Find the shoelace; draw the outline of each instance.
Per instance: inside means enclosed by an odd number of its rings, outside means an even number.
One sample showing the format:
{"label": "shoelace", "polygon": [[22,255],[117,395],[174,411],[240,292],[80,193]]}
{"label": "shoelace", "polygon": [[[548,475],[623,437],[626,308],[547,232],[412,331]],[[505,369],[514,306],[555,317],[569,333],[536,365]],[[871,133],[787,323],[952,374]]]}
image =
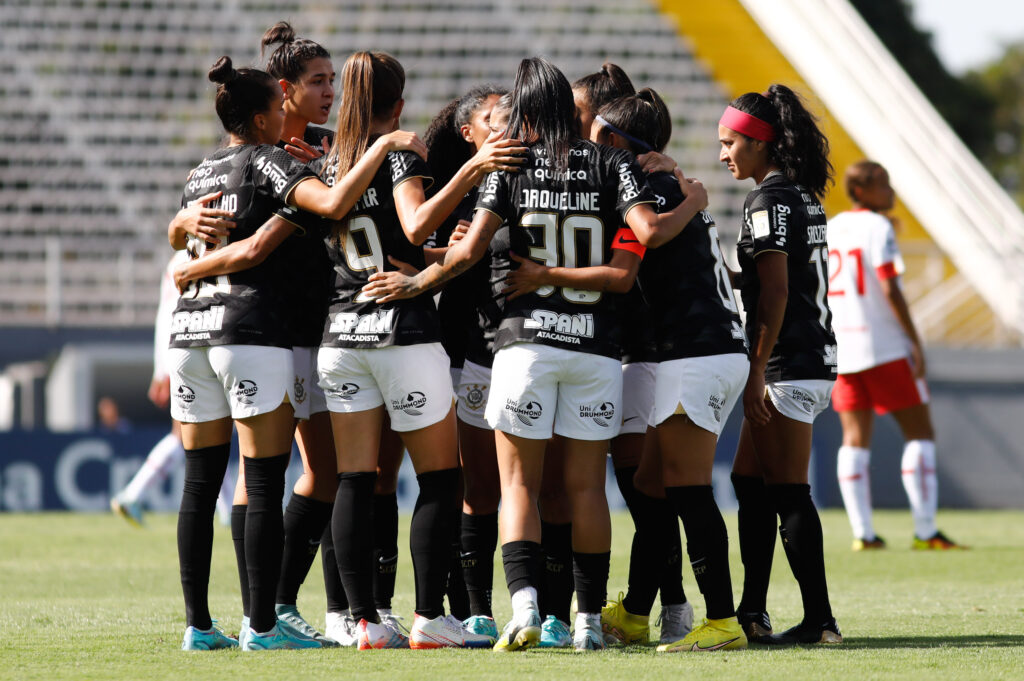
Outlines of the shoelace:
{"label": "shoelace", "polygon": [[673,626],[681,626],[683,622],[683,617],[684,613],[682,608],[667,608],[663,607],[656,621],[655,626],[662,627],[663,623]]}
{"label": "shoelace", "polygon": [[404,617],[390,613],[388,613],[380,616],[381,624],[390,629],[403,636],[408,634],[409,630],[403,623]]}

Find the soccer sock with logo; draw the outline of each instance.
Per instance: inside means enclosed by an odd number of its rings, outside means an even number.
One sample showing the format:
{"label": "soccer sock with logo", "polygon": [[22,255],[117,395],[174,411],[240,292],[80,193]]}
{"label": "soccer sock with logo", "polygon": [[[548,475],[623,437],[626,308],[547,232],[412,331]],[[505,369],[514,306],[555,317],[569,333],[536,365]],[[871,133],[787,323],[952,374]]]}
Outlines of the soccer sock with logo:
{"label": "soccer sock with logo", "polygon": [[780,521],[779,532],[788,561],[799,586],[804,610],[804,621],[816,624],[829,620],[832,616],[828,595],[823,554],[823,538],[819,515],[813,503],[809,484],[778,484],[765,486],[774,501]]}
{"label": "soccer sock with logo", "polygon": [[461,564],[469,598],[471,615],[493,617],[491,600],[493,585],[493,561],[498,539],[498,513],[474,515],[463,513],[461,527]]}
{"label": "soccer sock with logo", "polygon": [[768,587],[773,560],[777,529],[775,507],[765,488],[763,478],[738,475],[734,473],[731,477],[738,504],[737,514],[740,554],[744,569],[743,591],[738,612],[765,612]]}
{"label": "soccer sock with logo", "polygon": [[375,570],[373,574],[373,591],[376,608],[390,611],[395,590],[398,556],[398,514],[397,493],[375,494],[372,501],[374,511],[373,520],[373,555]]}
{"label": "soccer sock with logo", "polygon": [[348,611],[349,605],[339,574],[332,534],[331,524],[329,521],[324,529],[320,542],[322,570],[324,579],[328,613],[344,613]]}
{"label": "soccer sock with logo", "polygon": [[185,478],[177,525],[177,535],[180,575],[186,610],[186,624],[207,631],[212,625],[208,603],[208,591],[213,535],[213,518],[217,494],[228,464],[230,444],[225,444],[199,449],[186,451]]}
{"label": "soccer sock with logo", "polygon": [[[523,609],[531,606],[538,609],[538,587],[541,583],[544,557],[541,544],[529,541],[513,541],[502,544],[502,557],[507,586],[512,599],[514,617],[520,615]],[[544,617],[544,612],[540,609],[540,614]]]}
{"label": "soccer sock with logo", "polygon": [[142,466],[129,483],[118,496],[124,503],[136,503],[153,483],[166,477],[170,469],[178,463],[184,456],[185,452],[180,439],[170,432],[152,447]]}
{"label": "soccer sock with logo", "polygon": [[572,523],[561,524],[541,522],[542,534],[543,575],[540,583],[538,603],[542,617],[551,615],[568,624],[574,587],[572,557]]}
{"label": "soccer sock with logo", "polygon": [[452,537],[449,552],[449,566],[446,589],[450,613],[462,621],[470,618],[471,612],[467,588],[461,566],[460,545],[462,513],[461,508],[461,498],[457,498],[451,509],[452,516]]}
{"label": "soccer sock with logo", "polygon": [[250,598],[248,574],[245,557],[245,524],[248,505],[233,505],[231,511],[231,534],[235,554],[243,607],[243,615],[248,618],[250,614]]}
{"label": "soccer sock with logo", "polygon": [[432,620],[444,614],[444,592],[451,563],[451,542],[455,515],[452,510],[456,497],[460,470],[452,468],[418,474],[419,491],[410,526],[410,551],[413,563],[416,588],[416,614]]}
{"label": "soccer sock with logo", "polygon": [[364,619],[370,622],[380,622],[374,601],[374,557],[373,536],[375,505],[373,493],[377,475],[376,471],[343,473],[338,475],[338,486],[331,524],[334,550],[339,572],[352,617],[358,621]]}
{"label": "soccer sock with logo", "polygon": [[938,486],[936,468],[936,451],[934,442],[930,440],[912,440],[905,443],[901,466],[903,484],[911,506],[916,536],[921,539],[929,539],[937,533],[936,519]]}
{"label": "soccer sock with logo", "polygon": [[676,512],[683,523],[687,539],[687,550],[698,586],[706,601],[706,618],[711,619],[721,619],[734,616],[735,612],[729,568],[727,529],[714,497],[712,486],[708,485],[667,487],[666,494]]}
{"label": "soccer sock with logo", "polygon": [[862,447],[843,446],[838,449],[837,474],[841,494],[855,538],[869,540],[875,538],[875,532],[873,528],[869,472],[870,450]]}
{"label": "soccer sock with logo", "polygon": [[280,575],[283,547],[283,518],[281,510],[285,484],[285,473],[291,454],[287,452],[275,456],[260,458],[247,458],[245,462],[245,483],[248,500],[245,529],[245,552],[250,588],[250,626],[253,632],[260,634],[270,631],[277,623],[274,600]]}
{"label": "soccer sock with logo", "polygon": [[607,589],[610,561],[610,552],[594,553],[581,553],[573,551],[574,580],[577,599],[578,613],[593,614],[600,614],[602,608],[606,601]]}
{"label": "soccer sock with logo", "polygon": [[321,537],[330,520],[333,508],[333,502],[323,502],[293,492],[284,513],[284,545],[280,579],[277,589],[276,604],[295,605],[299,589],[307,575],[318,550]]}
{"label": "soccer sock with logo", "polygon": [[662,517],[663,527],[660,534],[664,543],[665,557],[665,563],[661,573],[660,589],[660,601],[662,606],[681,605],[687,602],[687,598],[683,585],[682,564],[682,550],[679,525],[679,520],[677,514],[671,511],[671,504],[669,504],[669,512]]}

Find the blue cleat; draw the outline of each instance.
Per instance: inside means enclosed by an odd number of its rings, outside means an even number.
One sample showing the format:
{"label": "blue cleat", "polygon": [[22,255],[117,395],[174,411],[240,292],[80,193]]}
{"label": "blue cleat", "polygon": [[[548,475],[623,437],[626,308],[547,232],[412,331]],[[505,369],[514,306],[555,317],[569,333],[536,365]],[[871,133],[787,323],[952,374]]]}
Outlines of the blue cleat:
{"label": "blue cleat", "polygon": [[183,650],[189,651],[210,650],[230,648],[235,648],[239,646],[239,641],[227,635],[217,626],[216,621],[213,621],[213,626],[207,630],[201,630],[191,626],[186,628],[181,648]]}
{"label": "blue cleat", "polygon": [[139,528],[144,527],[144,521],[141,503],[137,501],[133,502],[127,502],[123,500],[118,496],[113,496],[110,501],[110,507],[113,512],[119,515],[132,525]]}
{"label": "blue cleat", "polygon": [[242,648],[243,651],[257,651],[266,650],[322,648],[320,643],[310,639],[295,637],[284,631],[278,622],[270,631],[262,634],[250,631]]}
{"label": "blue cleat", "polygon": [[558,619],[552,615],[548,615],[542,625],[541,637],[537,647],[542,648],[567,648],[573,645],[573,639],[567,624]]}
{"label": "blue cleat", "polygon": [[492,617],[479,615],[470,617],[463,622],[464,628],[470,633],[489,637],[496,641],[498,637],[498,632],[495,621]]}
{"label": "blue cleat", "polygon": [[338,643],[319,632],[302,617],[295,605],[277,604],[275,608],[279,627],[288,634],[297,638],[304,638],[318,642],[321,647],[339,647]]}

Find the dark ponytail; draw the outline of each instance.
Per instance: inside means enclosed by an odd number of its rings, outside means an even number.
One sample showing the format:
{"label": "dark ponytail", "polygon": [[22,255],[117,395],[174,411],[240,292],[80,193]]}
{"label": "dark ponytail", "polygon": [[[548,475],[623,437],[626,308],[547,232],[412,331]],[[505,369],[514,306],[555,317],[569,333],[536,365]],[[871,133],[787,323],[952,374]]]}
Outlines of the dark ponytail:
{"label": "dark ponytail", "polygon": [[266,31],[261,40],[261,58],[268,46],[279,44],[273,51],[267,61],[266,70],[276,79],[282,79],[292,83],[298,82],[305,70],[308,62],[316,58],[331,58],[330,53],[318,43],[307,39],[297,39],[293,26],[282,20]]}
{"label": "dark ponytail", "polygon": [[645,147],[627,138],[631,151],[635,154],[641,154],[650,151],[662,152],[671,138],[672,125],[670,115],[666,105],[656,91],[650,88],[645,88],[634,95],[629,95],[616,99],[602,107],[598,113],[606,122],[638,141],[642,142]]}
{"label": "dark ponytail", "polygon": [[747,93],[733,100],[731,106],[766,122],[772,126],[776,134],[774,141],[768,143],[769,161],[779,167],[789,180],[812,192],[820,200],[833,180],[834,169],[829,159],[829,142],[818,127],[816,118],[808,111],[800,97],[792,89],[780,84],[772,84],[765,94]]}
{"label": "dark ponytail", "polygon": [[528,131],[534,133],[544,147],[547,159],[553,171],[564,172],[568,166],[569,147],[579,138],[579,123],[571,86],[560,70],[545,58],[535,57],[522,60],[518,68],[512,95],[512,105],[506,137],[514,139],[524,139]]}
{"label": "dark ponytail", "polygon": [[496,95],[503,96],[508,92],[506,88],[491,84],[484,84],[473,87],[461,97],[451,101],[432,120],[424,135],[424,141],[428,148],[428,157],[434,180],[432,187],[442,188],[473,155],[475,151],[471,143],[467,142],[462,135],[461,127],[469,123],[472,118],[491,96]]}
{"label": "dark ponytail", "polygon": [[222,56],[208,72],[209,80],[218,84],[216,99],[216,110],[225,130],[242,138],[248,137],[253,116],[267,110],[273,100],[280,92],[280,88],[275,80],[265,72],[251,68],[234,69],[230,57]]}
{"label": "dark ponytail", "polygon": [[605,62],[600,71],[577,79],[572,85],[572,89],[581,91],[591,110],[596,113],[605,105],[617,98],[636,93],[635,87],[626,73],[616,64],[609,62]]}

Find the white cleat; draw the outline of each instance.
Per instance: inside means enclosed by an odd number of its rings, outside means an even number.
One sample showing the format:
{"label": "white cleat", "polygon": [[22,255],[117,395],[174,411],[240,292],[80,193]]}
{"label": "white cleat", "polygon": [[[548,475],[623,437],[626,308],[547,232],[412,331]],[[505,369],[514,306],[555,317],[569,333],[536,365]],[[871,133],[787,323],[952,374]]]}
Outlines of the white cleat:
{"label": "white cleat", "polygon": [[342,647],[355,647],[358,643],[358,624],[354,618],[347,613],[335,612],[328,612],[325,617],[325,636],[335,641]]}
{"label": "white cleat", "polygon": [[694,616],[692,605],[688,601],[682,604],[664,605],[656,623],[661,626],[660,643],[665,645],[682,639],[692,631]]}
{"label": "white cleat", "polygon": [[490,648],[494,643],[494,637],[473,633],[466,630],[462,622],[457,618],[451,615],[443,615],[433,619],[416,615],[413,627],[409,636],[409,644],[411,649],[464,648]]}

